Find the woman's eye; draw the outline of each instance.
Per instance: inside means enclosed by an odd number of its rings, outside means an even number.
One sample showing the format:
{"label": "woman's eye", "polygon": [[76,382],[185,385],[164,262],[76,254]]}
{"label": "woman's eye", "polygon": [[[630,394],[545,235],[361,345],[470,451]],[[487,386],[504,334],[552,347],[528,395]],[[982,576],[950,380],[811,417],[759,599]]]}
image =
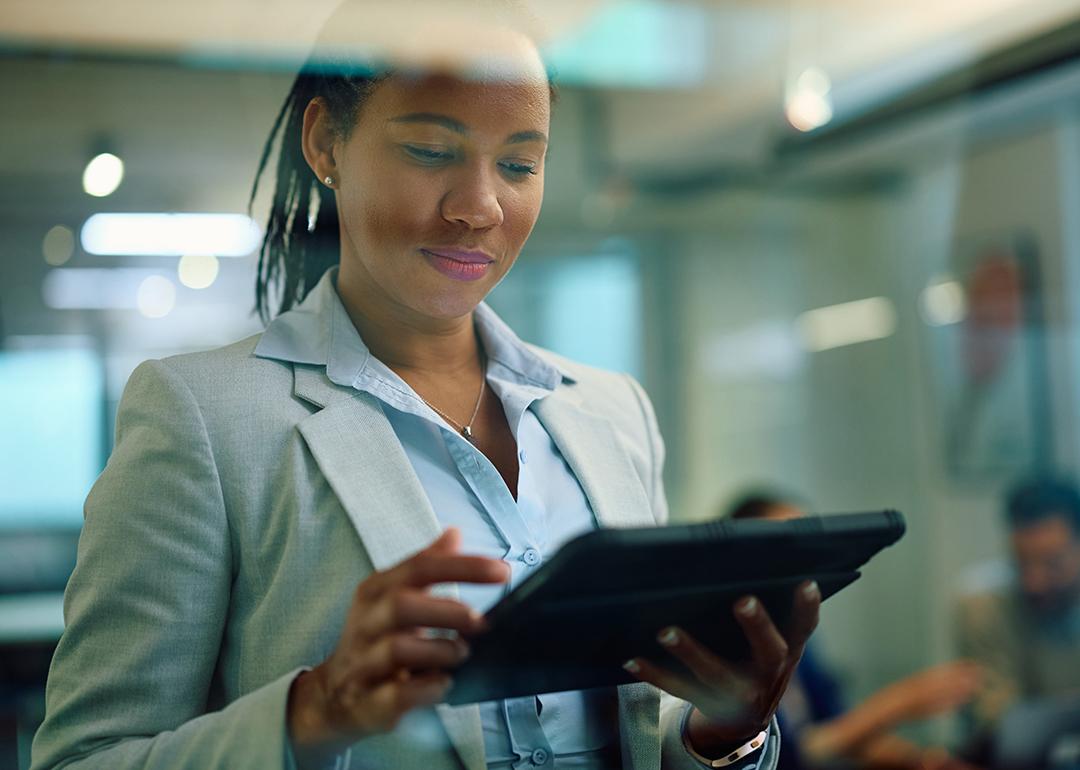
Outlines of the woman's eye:
{"label": "woman's eye", "polygon": [[403,145],[404,150],[415,159],[425,163],[434,164],[445,162],[453,158],[453,153],[428,147],[412,145]]}
{"label": "woman's eye", "polygon": [[523,176],[531,174],[535,175],[537,173],[535,164],[510,161],[504,161],[499,164],[507,173],[516,176]]}

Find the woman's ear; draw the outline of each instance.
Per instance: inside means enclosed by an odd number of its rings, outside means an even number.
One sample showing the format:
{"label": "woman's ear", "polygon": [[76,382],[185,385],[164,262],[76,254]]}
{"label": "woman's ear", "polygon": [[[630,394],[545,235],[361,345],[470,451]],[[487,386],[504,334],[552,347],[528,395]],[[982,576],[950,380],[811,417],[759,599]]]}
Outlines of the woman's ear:
{"label": "woman's ear", "polygon": [[[324,101],[320,97],[311,100],[305,109],[302,130],[302,150],[306,161],[319,181],[332,187],[337,181],[337,170],[333,151],[336,140],[336,136],[331,123],[330,116]],[[333,179],[331,183],[325,182],[327,178]]]}

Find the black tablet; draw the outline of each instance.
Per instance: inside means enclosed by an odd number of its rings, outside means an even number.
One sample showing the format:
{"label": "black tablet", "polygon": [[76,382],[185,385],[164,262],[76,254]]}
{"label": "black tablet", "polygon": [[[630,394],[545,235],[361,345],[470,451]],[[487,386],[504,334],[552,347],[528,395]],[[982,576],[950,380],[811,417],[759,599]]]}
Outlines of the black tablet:
{"label": "black tablet", "polygon": [[729,520],[654,528],[593,530],[572,540],[487,613],[491,630],[471,641],[472,656],[456,671],[446,702],[460,704],[526,695],[622,684],[635,680],[621,666],[629,658],[642,656],[674,666],[677,662],[654,640],[659,630],[668,625],[681,626],[727,659],[740,660],[749,656],[748,644],[733,615],[732,604],[747,593],[759,597],[782,632],[790,619],[794,588],[805,579],[817,579],[824,599],[857,580],[861,567],[881,549],[898,541],[906,530],[902,515],[894,511],[807,517],[787,521]]}

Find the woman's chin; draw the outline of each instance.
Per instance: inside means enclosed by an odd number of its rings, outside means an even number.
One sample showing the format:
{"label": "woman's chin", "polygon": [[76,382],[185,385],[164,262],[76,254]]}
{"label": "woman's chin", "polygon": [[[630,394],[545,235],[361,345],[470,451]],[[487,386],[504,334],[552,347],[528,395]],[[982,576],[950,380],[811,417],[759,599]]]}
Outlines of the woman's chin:
{"label": "woman's chin", "polygon": [[465,288],[458,286],[438,291],[429,292],[422,296],[413,296],[407,303],[411,309],[419,315],[441,321],[450,321],[470,315],[484,299],[487,293],[478,287],[471,287]]}

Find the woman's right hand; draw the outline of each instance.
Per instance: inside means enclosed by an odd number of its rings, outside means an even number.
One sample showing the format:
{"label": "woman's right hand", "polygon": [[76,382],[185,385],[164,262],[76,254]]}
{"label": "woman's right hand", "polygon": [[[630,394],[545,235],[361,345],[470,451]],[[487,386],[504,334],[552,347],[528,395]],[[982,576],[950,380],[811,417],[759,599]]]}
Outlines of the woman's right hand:
{"label": "woman's right hand", "polygon": [[[358,585],[337,646],[323,663],[297,677],[290,692],[287,717],[290,737],[299,767],[313,766],[366,736],[391,731],[407,711],[440,702],[452,682],[448,671],[461,663],[469,653],[464,638],[484,629],[483,617],[459,601],[432,596],[428,589],[437,583],[503,583],[509,578],[509,568],[503,561],[459,554],[460,531],[448,528],[431,546],[388,570],[372,574]],[[452,638],[432,638],[427,629],[448,629],[458,633]]]}

